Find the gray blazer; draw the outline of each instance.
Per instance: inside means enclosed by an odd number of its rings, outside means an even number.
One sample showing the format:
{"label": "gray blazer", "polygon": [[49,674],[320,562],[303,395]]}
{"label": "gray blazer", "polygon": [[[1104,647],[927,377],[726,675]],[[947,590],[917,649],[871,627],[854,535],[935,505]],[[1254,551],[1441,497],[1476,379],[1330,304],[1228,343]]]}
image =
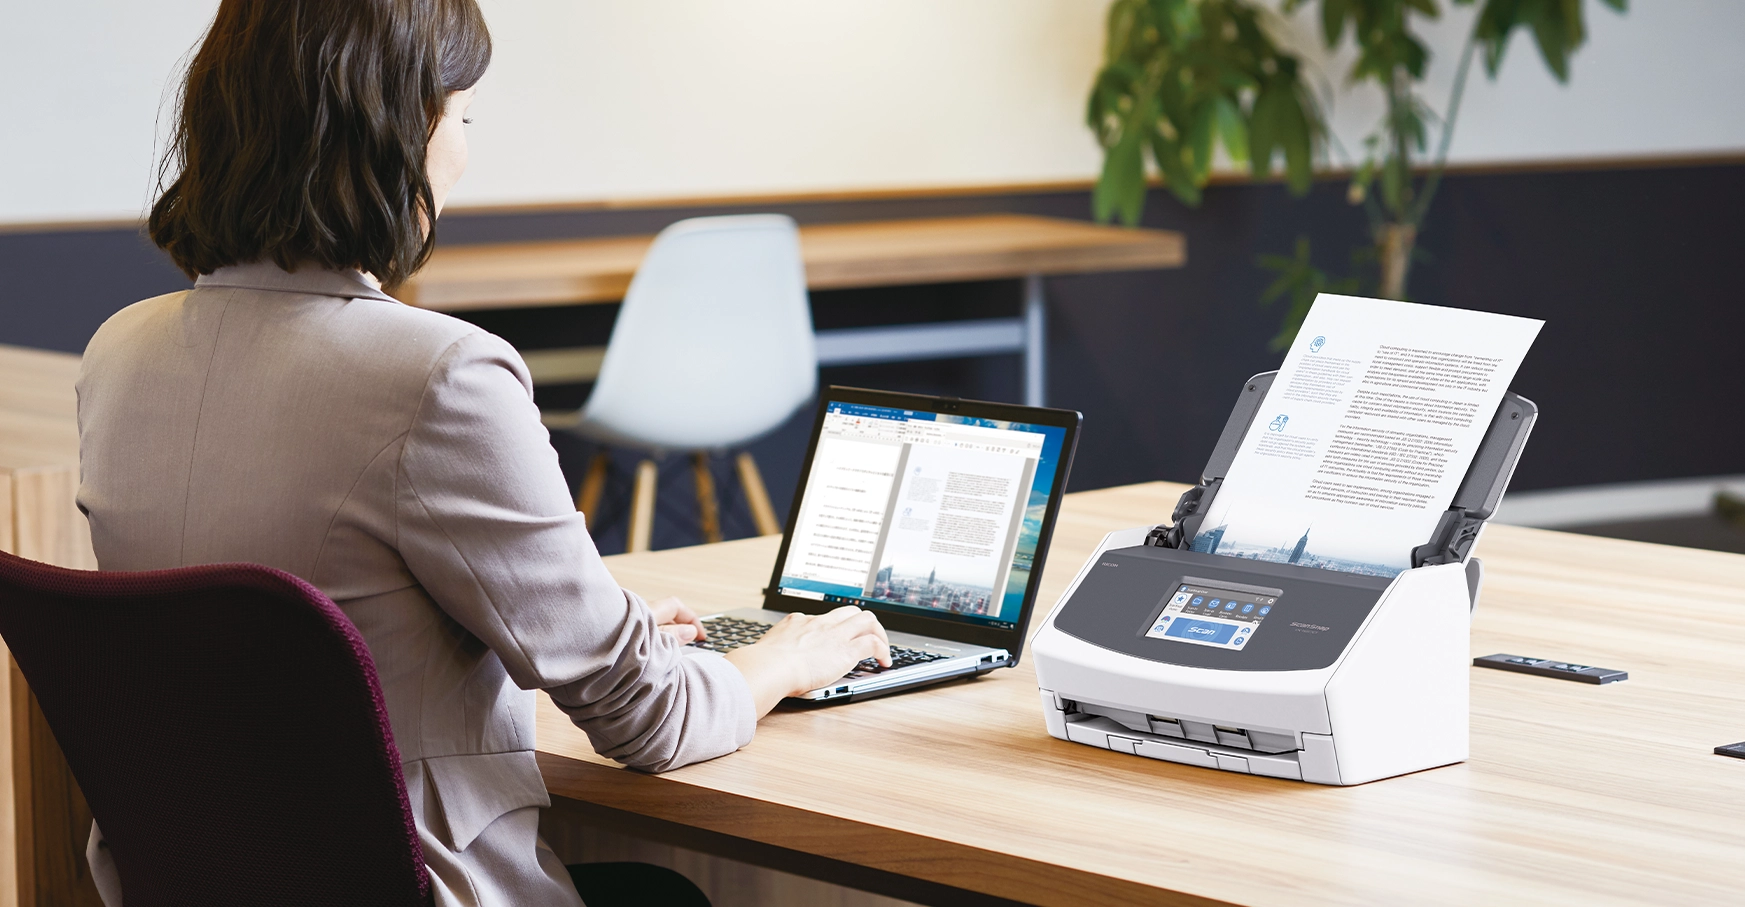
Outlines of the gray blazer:
{"label": "gray blazer", "polygon": [[[263,563],[302,577],[332,597],[359,628],[374,657],[440,904],[576,903],[574,893],[545,889],[563,869],[532,838],[530,819],[549,801],[533,755],[535,690],[547,690],[605,756],[655,772],[728,753],[750,742],[756,722],[752,696],[739,672],[719,656],[674,644],[638,597],[615,584],[577,513],[531,395],[531,380],[521,357],[505,341],[466,322],[401,304],[356,274],[257,264],[227,268],[199,279],[193,290],[138,302],[107,320],[88,345],[78,386],[82,481],[79,495],[102,570],[142,570],[221,562]],[[94,869],[107,892],[118,890],[98,833],[93,834]]]}

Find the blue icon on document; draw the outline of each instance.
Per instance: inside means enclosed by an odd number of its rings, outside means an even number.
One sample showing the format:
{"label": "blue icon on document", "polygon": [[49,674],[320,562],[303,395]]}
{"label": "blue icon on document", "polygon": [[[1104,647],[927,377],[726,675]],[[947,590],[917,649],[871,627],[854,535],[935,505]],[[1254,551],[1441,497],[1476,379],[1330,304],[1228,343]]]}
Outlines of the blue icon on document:
{"label": "blue icon on document", "polygon": [[1237,606],[1237,603],[1232,601],[1228,603],[1224,606],[1224,610],[1229,611],[1235,610]]}
{"label": "blue icon on document", "polygon": [[1317,336],[1309,343],[1309,351],[1317,354],[1324,345],[1327,339],[1323,336]]}
{"label": "blue icon on document", "polygon": [[1247,604],[1244,604],[1242,608],[1242,613],[1247,614],[1254,610],[1254,605],[1251,603]]}
{"label": "blue icon on document", "polygon": [[1220,599],[1212,599],[1209,603],[1207,607],[1210,609],[1217,609],[1220,604]]}
{"label": "blue icon on document", "polygon": [[1250,632],[1252,628],[1246,626],[1241,628],[1238,632],[1242,634],[1245,634]]}
{"label": "blue icon on document", "polygon": [[1264,616],[1268,614],[1271,610],[1271,606],[1263,606],[1258,613],[1260,616]]}
{"label": "blue icon on document", "polygon": [[1274,432],[1283,433],[1289,420],[1289,415],[1280,414],[1273,419],[1269,424],[1269,429]]}
{"label": "blue icon on document", "polygon": [[1203,596],[1197,596],[1193,598],[1192,603],[1194,605],[1199,605],[1204,601]]}
{"label": "blue icon on document", "polygon": [[1233,645],[1240,646],[1245,641],[1245,637],[1238,637],[1233,641]]}

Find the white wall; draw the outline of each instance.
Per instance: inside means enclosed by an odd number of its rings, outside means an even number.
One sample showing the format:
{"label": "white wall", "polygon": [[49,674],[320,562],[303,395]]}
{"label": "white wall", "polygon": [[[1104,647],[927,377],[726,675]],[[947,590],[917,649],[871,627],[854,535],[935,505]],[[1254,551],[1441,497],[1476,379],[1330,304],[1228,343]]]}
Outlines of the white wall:
{"label": "white wall", "polygon": [[[1495,83],[1485,77],[1481,58],[1474,61],[1450,156],[1455,162],[1472,163],[1731,153],[1745,148],[1745,1],[1736,0],[1631,0],[1629,12],[1621,16],[1595,0],[1584,0],[1589,42],[1572,59],[1569,84],[1561,86],[1546,67],[1529,32],[1516,33]],[[1322,86],[1336,90],[1329,117],[1345,148],[1355,156],[1383,113],[1383,97],[1374,90],[1346,90],[1345,76],[1354,57],[1348,25],[1342,54],[1328,60],[1321,44],[1317,5],[1292,21],[1288,42],[1316,62]],[[1423,31],[1433,55],[1423,92],[1438,113],[1445,108],[1462,46],[1477,12],[1473,6],[1452,7],[1443,0],[1444,17]]]}
{"label": "white wall", "polygon": [[[483,0],[498,51],[473,112],[473,166],[452,199],[456,205],[601,200],[1077,180],[1094,177],[1099,157],[1081,121],[1083,97],[1100,55],[1104,0]],[[216,0],[6,0],[0,39],[0,79],[8,98],[0,124],[0,223],[135,218],[151,199],[154,126],[178,61],[199,38]],[[1459,163],[1745,151],[1745,4],[1736,0],[1639,0],[1624,18],[1588,0],[1591,42],[1576,58],[1571,87],[1556,86],[1524,35],[1512,47],[1500,84],[1474,80],[1453,150]],[[1379,97],[1343,90],[1344,62],[1324,64],[1336,129],[1354,152],[1379,113]],[[1429,95],[1439,108],[1472,12],[1462,6],[1428,32],[1435,50]],[[1311,51],[1319,41],[1307,21],[1288,26]]]}

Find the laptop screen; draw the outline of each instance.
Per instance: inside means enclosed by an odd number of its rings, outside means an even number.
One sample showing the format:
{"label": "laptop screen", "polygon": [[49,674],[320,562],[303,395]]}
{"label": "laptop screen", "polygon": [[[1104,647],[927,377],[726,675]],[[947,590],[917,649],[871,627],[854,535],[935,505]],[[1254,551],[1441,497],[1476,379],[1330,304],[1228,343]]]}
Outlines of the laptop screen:
{"label": "laptop screen", "polygon": [[776,584],[781,595],[1008,629],[1017,625],[1024,611],[1024,600],[1068,431],[1060,426],[1004,421],[974,416],[826,400],[815,448]]}

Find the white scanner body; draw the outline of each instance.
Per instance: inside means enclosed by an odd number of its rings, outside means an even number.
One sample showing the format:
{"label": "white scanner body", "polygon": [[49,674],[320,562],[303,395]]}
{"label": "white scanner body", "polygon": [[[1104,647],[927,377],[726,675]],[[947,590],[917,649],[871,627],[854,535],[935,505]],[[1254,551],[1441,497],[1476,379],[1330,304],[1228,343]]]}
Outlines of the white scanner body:
{"label": "white scanner body", "polygon": [[[1464,761],[1469,747],[1470,620],[1480,592],[1483,565],[1469,553],[1501,498],[1539,411],[1532,401],[1507,392],[1454,499],[1429,540],[1407,540],[1414,566],[1390,579],[1192,551],[1192,542],[1276,373],[1263,373],[1247,382],[1198,485],[1182,496],[1171,525],[1109,532],[1044,621],[1031,642],[1046,727],[1057,738],[1139,756],[1209,768],[1333,785],[1351,785]],[[1238,590],[1235,601],[1264,610],[1206,613],[1197,597],[1185,612],[1183,603],[1200,588]],[[1244,636],[1181,641],[1212,626]]]}
{"label": "white scanner body", "polygon": [[[1115,651],[1060,630],[1055,621],[1092,569],[1106,562],[1106,552],[1143,547],[1150,526],[1109,533],[1037,632],[1032,649],[1048,733],[1057,738],[1146,757],[1204,767],[1332,785],[1350,785],[1462,761],[1468,757],[1470,622],[1481,567],[1476,559],[1406,570],[1393,579],[1334,663],[1314,670],[1236,671],[1163,663]],[[1262,632],[1291,632],[1287,628],[1265,627]]]}

